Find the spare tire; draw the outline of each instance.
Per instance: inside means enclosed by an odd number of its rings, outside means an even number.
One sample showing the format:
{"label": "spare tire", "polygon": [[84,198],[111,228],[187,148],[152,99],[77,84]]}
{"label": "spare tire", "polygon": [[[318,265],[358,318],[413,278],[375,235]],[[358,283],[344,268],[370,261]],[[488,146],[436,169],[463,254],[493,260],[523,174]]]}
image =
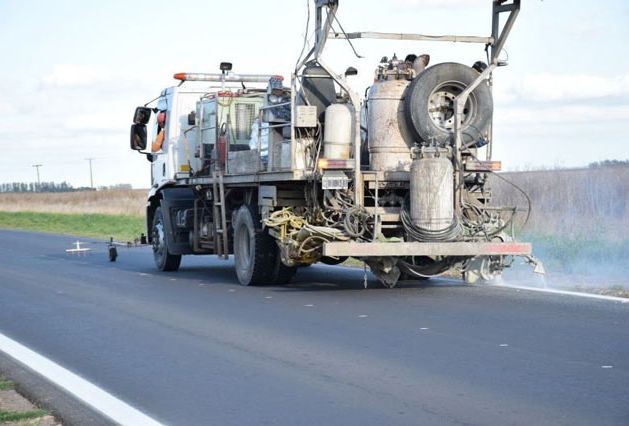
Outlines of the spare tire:
{"label": "spare tire", "polygon": [[[453,143],[454,111],[454,99],[479,76],[479,72],[468,66],[457,63],[440,63],[428,68],[417,76],[408,87],[405,96],[405,113],[408,126],[413,132],[418,141],[445,143]],[[487,81],[483,81],[469,96],[464,108],[461,130],[464,144],[486,138],[491,120],[493,109],[493,102],[490,88]]]}

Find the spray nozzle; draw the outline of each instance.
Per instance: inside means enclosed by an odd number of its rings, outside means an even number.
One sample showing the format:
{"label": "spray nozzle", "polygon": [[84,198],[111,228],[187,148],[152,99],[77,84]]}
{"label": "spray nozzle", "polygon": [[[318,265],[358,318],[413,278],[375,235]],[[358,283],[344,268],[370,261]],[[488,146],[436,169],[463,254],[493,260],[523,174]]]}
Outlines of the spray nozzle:
{"label": "spray nozzle", "polygon": [[525,256],[526,261],[534,267],[533,272],[541,275],[545,275],[546,273],[545,269],[542,262],[538,259],[532,256],[533,255],[527,255],[529,256]]}

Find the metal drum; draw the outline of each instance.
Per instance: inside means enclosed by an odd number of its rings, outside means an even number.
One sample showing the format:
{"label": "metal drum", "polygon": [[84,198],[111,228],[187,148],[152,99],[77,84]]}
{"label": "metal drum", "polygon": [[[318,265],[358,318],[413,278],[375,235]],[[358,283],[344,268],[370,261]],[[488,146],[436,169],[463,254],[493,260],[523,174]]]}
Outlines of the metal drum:
{"label": "metal drum", "polygon": [[406,122],[403,99],[405,91],[410,82],[406,80],[390,80],[374,83],[368,93],[368,115],[367,119],[368,135],[368,145],[370,157],[370,170],[389,171],[409,171],[411,162],[411,149],[414,145],[414,141],[408,128]]}
{"label": "metal drum", "polygon": [[441,231],[452,226],[454,215],[453,198],[454,200],[453,186],[454,172],[451,160],[444,156],[419,158],[413,161],[411,168],[410,193],[410,214],[413,225],[418,228],[429,231]]}

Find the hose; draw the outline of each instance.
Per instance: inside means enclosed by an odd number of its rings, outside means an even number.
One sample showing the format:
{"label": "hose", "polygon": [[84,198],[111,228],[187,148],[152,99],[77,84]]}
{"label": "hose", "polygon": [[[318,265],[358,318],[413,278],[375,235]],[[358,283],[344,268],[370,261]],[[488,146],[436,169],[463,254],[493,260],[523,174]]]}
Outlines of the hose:
{"label": "hose", "polygon": [[413,224],[410,215],[410,200],[407,196],[400,211],[400,217],[404,228],[408,236],[415,241],[435,242],[444,241],[451,241],[459,237],[461,230],[460,220],[455,216],[449,226],[441,230],[430,230],[419,227]]}

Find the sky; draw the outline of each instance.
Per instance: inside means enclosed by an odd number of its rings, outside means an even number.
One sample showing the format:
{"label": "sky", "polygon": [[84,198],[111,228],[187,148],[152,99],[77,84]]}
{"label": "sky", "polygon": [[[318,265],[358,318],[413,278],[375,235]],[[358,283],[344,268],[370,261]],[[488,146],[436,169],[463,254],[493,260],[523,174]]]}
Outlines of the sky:
{"label": "sky", "polygon": [[[43,1],[27,0],[0,0],[0,127],[0,182],[36,181],[35,164],[40,164],[41,181],[66,181],[75,186],[90,186],[88,158],[92,158],[94,186],[128,183],[139,189],[150,186],[150,168],[145,158],[129,150],[128,135],[134,109],[159,95],[160,89],[174,85],[174,72],[217,72],[220,61],[233,61],[235,73],[290,74],[302,47],[306,24],[308,0],[263,1],[241,0],[226,2],[191,0],[183,2],[153,0],[90,2],[74,0]],[[502,161],[504,170],[583,166],[594,161],[629,158],[629,1],[621,0],[585,0],[522,0],[522,10],[505,48],[509,64],[494,73],[494,158]],[[372,31],[489,36],[491,19],[491,0],[340,0],[338,17],[346,31]],[[360,71],[351,81],[357,92],[362,94],[373,76],[374,67],[382,56],[429,53],[432,64],[449,61],[471,64],[485,58],[482,45],[426,42],[355,40],[355,47],[364,59],[356,58],[345,41],[330,41],[324,56],[340,73],[351,65]]]}

